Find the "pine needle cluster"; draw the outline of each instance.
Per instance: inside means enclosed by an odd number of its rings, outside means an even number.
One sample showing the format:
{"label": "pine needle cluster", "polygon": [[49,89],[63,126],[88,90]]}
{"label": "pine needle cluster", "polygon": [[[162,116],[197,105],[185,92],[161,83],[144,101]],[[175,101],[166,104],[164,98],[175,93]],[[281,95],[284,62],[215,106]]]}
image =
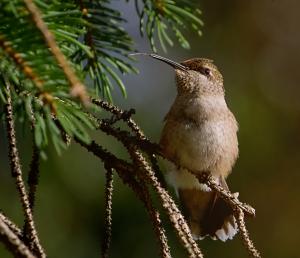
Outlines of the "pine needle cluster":
{"label": "pine needle cluster", "polygon": [[[115,86],[119,87],[123,95],[126,96],[126,89],[119,74],[133,73],[138,72],[133,65],[133,58],[128,55],[134,51],[134,43],[123,27],[125,21],[120,12],[110,7],[110,1],[105,0],[91,1],[87,0],[47,1],[39,1],[3,0],[0,4],[0,85],[0,103],[6,103],[5,81],[9,82],[11,86],[13,104],[17,119],[35,125],[33,129],[35,142],[39,149],[44,151],[50,141],[59,153],[67,146],[56,123],[52,119],[54,115],[65,131],[71,137],[76,136],[86,142],[91,141],[86,130],[95,128],[83,109],[94,109],[93,105],[87,105],[88,96],[99,96],[105,99],[112,100],[112,91]],[[137,14],[140,18],[140,30],[143,35],[144,29],[154,51],[156,51],[156,45],[161,44],[162,48],[166,50],[166,44],[173,46],[170,34],[174,34],[183,47],[188,47],[188,43],[179,28],[183,29],[190,25],[198,31],[202,23],[199,17],[200,11],[189,1],[175,1],[165,0],[141,1],[135,0]],[[85,87],[84,82],[88,82],[89,87]]]}

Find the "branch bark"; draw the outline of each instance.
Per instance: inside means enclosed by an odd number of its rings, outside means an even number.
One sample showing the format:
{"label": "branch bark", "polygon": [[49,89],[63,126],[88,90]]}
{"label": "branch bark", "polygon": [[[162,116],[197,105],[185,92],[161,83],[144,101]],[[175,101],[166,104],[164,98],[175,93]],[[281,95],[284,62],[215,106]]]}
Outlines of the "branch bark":
{"label": "branch bark", "polygon": [[9,157],[11,169],[11,174],[15,181],[16,187],[19,194],[23,209],[25,217],[25,222],[28,226],[29,233],[28,236],[24,236],[25,238],[28,237],[29,242],[31,246],[31,251],[35,248],[38,255],[43,258],[46,256],[42,247],[39,240],[36,229],[28,197],[23,179],[21,165],[18,152],[16,140],[16,135],[14,123],[13,111],[12,106],[11,91],[9,82],[6,80],[7,99],[7,103],[5,106],[6,123],[7,129],[7,133],[9,148]]}
{"label": "branch bark", "polygon": [[261,258],[261,256],[257,249],[255,248],[254,244],[250,238],[249,235],[249,233],[246,227],[244,217],[244,213],[242,209],[238,207],[236,207],[235,210],[235,218],[236,218],[239,229],[240,232],[239,232],[242,239],[243,243],[245,247],[248,251],[249,255],[254,258]]}
{"label": "branch bark", "polygon": [[112,205],[113,185],[113,169],[107,165],[106,166],[106,175],[105,196],[105,214],[104,219],[105,217],[104,228],[105,228],[104,233],[102,245],[102,257],[104,258],[108,258],[109,256],[109,249],[111,240],[112,222]]}
{"label": "branch bark", "polygon": [[255,209],[253,208],[249,205],[245,203],[240,202],[235,195],[225,189],[217,183],[209,173],[202,172],[201,174],[197,174],[194,172],[190,172],[193,174],[197,177],[200,183],[205,184],[215,191],[219,193],[220,195],[226,202],[230,204],[233,209],[239,208],[248,215],[252,217],[255,217]]}
{"label": "branch bark", "polygon": [[0,241],[3,242],[7,249],[17,258],[37,258],[27,247],[20,239],[9,227],[5,222],[2,217],[1,215],[0,217]]}

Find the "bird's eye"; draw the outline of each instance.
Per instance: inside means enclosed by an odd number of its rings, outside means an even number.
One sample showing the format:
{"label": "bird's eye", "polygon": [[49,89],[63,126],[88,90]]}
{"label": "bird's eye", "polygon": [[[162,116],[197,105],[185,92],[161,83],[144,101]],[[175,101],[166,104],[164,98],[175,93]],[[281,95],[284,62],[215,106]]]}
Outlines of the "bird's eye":
{"label": "bird's eye", "polygon": [[201,68],[201,73],[206,76],[211,76],[211,70],[208,68],[203,68],[202,70]]}

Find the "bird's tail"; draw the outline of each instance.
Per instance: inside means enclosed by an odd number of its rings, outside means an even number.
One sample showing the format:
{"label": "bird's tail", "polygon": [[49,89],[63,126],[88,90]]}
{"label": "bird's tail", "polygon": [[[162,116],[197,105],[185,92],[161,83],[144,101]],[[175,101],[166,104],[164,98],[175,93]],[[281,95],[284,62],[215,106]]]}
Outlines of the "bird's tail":
{"label": "bird's tail", "polygon": [[[178,190],[182,205],[184,214],[187,220],[193,235],[196,240],[204,238],[205,236],[209,236],[213,239],[218,239],[225,241],[232,238],[237,232],[237,225],[235,219],[233,215],[233,211],[230,206],[213,191],[204,191],[200,189],[191,189],[179,188]],[[225,179],[221,178],[220,180],[221,185],[226,189],[228,189]]]}

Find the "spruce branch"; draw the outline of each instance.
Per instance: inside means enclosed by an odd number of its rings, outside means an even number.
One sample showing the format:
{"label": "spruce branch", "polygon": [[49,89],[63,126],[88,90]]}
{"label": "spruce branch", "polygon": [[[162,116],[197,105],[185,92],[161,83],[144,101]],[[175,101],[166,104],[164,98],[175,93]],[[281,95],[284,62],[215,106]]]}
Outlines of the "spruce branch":
{"label": "spruce branch", "polygon": [[[162,198],[171,202],[171,206],[175,207],[176,211],[174,212],[178,212],[177,206],[173,202],[171,198],[163,189],[160,184],[158,180],[155,176],[153,171],[149,170],[150,166],[149,165],[144,158],[131,149],[130,145],[129,145],[131,141],[128,140],[128,133],[111,127],[109,121],[114,123],[115,119],[112,119],[108,121],[99,121],[99,128],[108,134],[113,136],[123,143],[126,147],[134,160],[138,158],[139,162],[135,165],[140,168],[139,164],[138,164],[141,160],[147,163],[143,163],[143,168],[148,168],[147,172],[152,173],[150,177],[152,179],[151,183],[152,187],[154,181],[156,184],[156,192],[162,191],[166,197]],[[190,257],[202,257],[201,253],[193,239],[187,225],[186,225],[181,228],[175,218],[173,212],[167,209],[171,221],[175,226],[181,239],[190,253]],[[91,102],[101,105],[105,109],[113,113],[116,117],[121,118],[125,121],[130,128],[138,135],[137,139],[144,140],[145,136],[134,121],[130,117],[126,116],[127,113],[118,108],[117,108],[110,104],[102,101],[96,101],[95,99]],[[169,255],[167,251],[170,248],[167,248],[164,235],[160,229],[155,226],[156,234],[162,237],[160,241],[161,247],[161,253],[164,255]],[[149,205],[148,201],[144,198],[144,202],[146,206],[150,209],[150,215],[153,219],[158,220],[155,218],[156,214]],[[148,179],[143,176],[139,179],[148,183],[149,177]],[[189,250],[188,245],[184,242],[190,242],[192,246],[191,250]],[[186,223],[183,217],[180,217],[182,223]],[[139,173],[139,175],[145,175],[144,171]]]}
{"label": "spruce branch", "polygon": [[[33,138],[32,157],[28,174],[27,183],[29,188],[28,195],[29,206],[33,214],[35,203],[35,197],[36,191],[39,181],[39,175],[40,155],[39,150]],[[30,228],[26,220],[24,226],[23,231],[23,235],[26,236],[30,235]],[[32,126],[32,131],[34,128],[34,123]]]}
{"label": "spruce branch", "polygon": [[111,113],[117,117],[119,119],[120,119],[124,120],[131,129],[136,135],[138,137],[141,139],[145,139],[144,133],[142,131],[138,126],[135,121],[130,116],[136,112],[134,110],[129,112],[124,111],[121,109],[111,104],[106,101],[99,99],[92,98],[92,103],[99,106],[105,110]]}
{"label": "spruce branch", "polygon": [[23,237],[21,229],[13,222],[0,210],[0,218],[9,228],[19,239],[22,239]]}
{"label": "spruce branch", "polygon": [[37,258],[27,247],[20,239],[9,227],[2,218],[2,216],[0,216],[0,241],[4,243],[8,250],[17,258]]}
{"label": "spruce branch", "polygon": [[131,149],[130,153],[132,157],[136,162],[136,164],[141,171],[143,172],[142,175],[145,176],[145,180],[154,188],[159,197],[163,207],[167,213],[171,223],[172,223],[174,229],[175,229],[179,239],[184,247],[188,253],[190,258],[201,258],[204,256],[192,236],[189,228],[183,216],[175,203],[166,190],[162,187],[155,174],[151,167],[141,153],[135,149]]}
{"label": "spruce branch", "polygon": [[159,212],[155,208],[151,199],[150,193],[146,183],[142,180],[138,181],[135,177],[135,175],[130,172],[125,170],[121,171],[122,170],[117,170],[119,177],[123,180],[124,184],[127,184],[134,192],[144,205],[147,211],[152,224],[153,229],[158,241],[159,246],[160,254],[162,258],[170,258],[171,256],[170,251],[164,229],[161,221]]}
{"label": "spruce branch", "polygon": [[112,230],[112,205],[113,185],[113,170],[106,162],[105,170],[106,168],[106,175],[105,196],[105,214],[104,219],[105,217],[104,224],[104,234],[102,244],[102,258],[108,258],[109,256],[109,249],[111,240]]}
{"label": "spruce branch", "polygon": [[133,42],[126,31],[122,28],[122,22],[125,20],[121,17],[121,13],[109,7],[106,1],[99,1],[79,0],[79,5],[83,15],[83,19],[87,21],[86,32],[83,37],[85,45],[89,46],[92,55],[87,55],[82,51],[77,55],[77,59],[82,63],[84,71],[91,77],[97,94],[107,99],[112,100],[111,92],[113,88],[114,84],[116,84],[125,98],[127,96],[125,87],[119,74],[132,73],[136,73],[137,71],[131,64],[132,59],[128,54],[133,51]]}
{"label": "spruce branch", "polygon": [[[153,176],[153,171],[150,169],[151,174],[149,179],[147,175],[147,181],[150,181],[152,186],[158,194],[162,203],[163,208],[165,209],[174,228],[178,234],[179,238],[188,252],[190,256],[188,257],[203,257],[201,252],[197,246],[191,235],[190,230],[179,210],[173,200],[164,188],[163,189],[154,174]],[[136,167],[127,162],[116,157],[112,154],[93,141],[89,144],[87,144],[78,139],[75,138],[75,141],[79,143],[83,147],[93,154],[101,159],[102,161],[107,162],[117,171],[129,171],[133,174],[137,173],[136,172]]]}
{"label": "spruce branch", "polygon": [[[141,201],[143,202],[146,209],[147,210],[153,226],[153,229],[158,241],[160,252],[162,258],[171,258],[170,250],[167,239],[161,221],[159,212],[155,209],[152,203],[151,197],[147,186],[147,182],[145,182],[144,177],[141,177],[139,172],[138,177],[140,179],[140,183],[136,182],[133,178],[129,179],[127,176],[127,181],[122,174],[120,176],[125,183],[126,181],[138,196]],[[123,111],[110,104],[101,101],[103,108],[113,111],[114,115],[109,121],[109,126],[120,119],[123,119],[131,130],[136,133],[138,138],[146,139],[143,133],[131,117],[135,110],[130,110],[129,112]],[[162,175],[160,170],[155,166],[156,170],[159,175]],[[156,157],[152,156],[152,162],[155,164],[155,158]],[[111,126],[108,131],[113,132],[114,129]],[[130,148],[128,145],[127,147],[130,153]],[[99,123],[103,125],[107,123]],[[115,137],[120,140],[122,138]],[[94,103],[98,101],[93,100]]]}
{"label": "spruce branch", "polygon": [[[163,188],[167,188],[167,184],[164,176],[163,173],[160,168],[158,164],[157,155],[153,151],[152,154],[148,153],[149,158],[149,162],[150,162],[153,169],[155,171],[159,181],[161,184]],[[152,148],[154,146],[151,146],[151,148],[148,148],[146,147],[146,151]],[[155,145],[155,150],[156,152],[157,145]],[[141,148],[143,151],[145,148],[145,146],[143,149]],[[146,141],[149,142],[151,141]]]}
{"label": "spruce branch", "polygon": [[[32,110],[36,121],[36,125],[34,131],[35,142],[41,152],[41,158],[46,157],[46,147],[51,141],[59,154],[66,146],[58,129],[52,121],[52,115],[57,114],[59,118],[67,117],[63,122],[70,136],[75,135],[85,138],[85,141],[89,141],[89,136],[86,131],[90,126],[89,121],[84,119],[84,108],[69,95],[70,87],[63,70],[46,43],[41,32],[36,25],[27,9],[24,9],[24,1],[14,1],[4,0],[1,4],[0,18],[2,22],[0,26],[0,56],[0,73],[5,75],[13,85],[12,93],[15,111],[15,115],[19,120],[32,121]],[[39,6],[43,13],[43,19],[47,24],[48,28],[56,37],[57,43],[63,52],[71,62],[78,75],[81,79],[84,73],[82,71],[79,64],[74,63],[74,55],[79,47],[74,37],[78,39],[84,30],[84,20],[80,18],[80,13],[75,4],[69,2],[67,3],[49,2],[43,4],[39,1],[35,2]],[[1,86],[0,95],[0,101],[6,103],[6,96]],[[14,10],[22,10],[22,12],[14,12]],[[37,83],[41,87],[36,87]],[[65,34],[72,35],[68,37]]]}
{"label": "spruce branch", "polygon": [[[144,182],[143,178],[140,178],[140,183],[133,181],[133,178],[129,179],[129,177],[125,178],[122,173],[120,176],[133,190],[144,204],[147,211],[150,217],[156,237],[157,235],[158,245],[159,243],[161,257],[167,258],[171,256],[170,251],[165,234],[164,230],[161,223],[160,216],[159,212],[154,208],[146,182]],[[108,134],[115,135],[117,139],[121,139],[117,134],[127,134],[126,132],[112,128],[111,125],[120,120],[124,121],[136,136],[138,138],[142,140],[146,138],[143,133],[131,117],[131,115],[135,113],[135,110],[124,111],[109,103],[102,100],[92,99],[93,103],[100,106],[107,111],[109,111],[114,114],[110,119],[105,122],[99,120],[99,125],[102,130]],[[152,156],[152,162],[155,163],[155,158],[156,157]],[[162,171],[156,170],[160,173]]]}
{"label": "spruce branch", "polygon": [[219,194],[233,209],[238,208],[240,209],[248,215],[254,217],[255,215],[255,209],[253,208],[249,205],[245,203],[240,202],[237,197],[233,194],[226,190],[215,181],[212,176],[208,173],[203,172],[199,174],[192,172],[198,179],[200,183],[205,184],[209,187],[215,191],[219,193]]}
{"label": "spruce branch", "polygon": [[43,85],[42,81],[34,71],[34,69],[22,58],[22,54],[17,52],[13,47],[11,43],[7,40],[6,40],[4,36],[0,34],[0,48],[2,48],[7,55],[14,61],[16,65],[20,67],[20,68],[27,77],[33,81],[36,86],[39,90],[42,90]]}
{"label": "spruce branch", "polygon": [[142,37],[145,32],[150,42],[150,46],[154,52],[157,52],[156,43],[156,38],[165,53],[167,50],[167,45],[172,46],[174,45],[171,35],[175,35],[175,37],[183,48],[189,49],[190,45],[182,31],[189,26],[200,36],[202,35],[201,30],[203,23],[200,18],[201,12],[196,6],[196,3],[192,1],[178,1],[156,0],[147,0],[143,1],[142,11],[137,0],[135,0],[135,5],[137,13],[140,19],[140,30]]}
{"label": "spruce branch", "polygon": [[140,183],[135,179],[135,173],[136,169],[134,165],[120,159],[119,159],[109,152],[93,141],[89,145],[75,138],[75,141],[99,158],[106,164],[114,168],[118,174],[125,184],[129,185],[137,195],[144,204],[149,214],[156,235],[159,236],[158,240],[160,245],[161,255],[166,258],[170,257],[168,243],[162,227],[158,212],[155,210],[150,201],[151,200],[149,192],[146,190],[146,186],[141,186],[144,184],[142,180]]}
{"label": "spruce branch", "polygon": [[244,245],[248,251],[249,255],[254,258],[261,258],[261,256],[257,249],[255,248],[254,244],[250,238],[248,230],[247,230],[244,217],[245,217],[245,213],[250,216],[255,217],[255,209],[250,206],[250,205],[240,202],[237,197],[237,194],[233,194],[226,190],[215,181],[212,176],[208,173],[203,172],[199,174],[192,172],[198,179],[200,183],[205,184],[209,187],[214,191],[218,193],[221,198],[222,198],[231,206],[235,216],[239,230],[240,235],[243,241]]}
{"label": "spruce branch", "polygon": [[165,234],[165,231],[162,225],[162,221],[161,220],[159,211],[155,209],[154,205],[153,207],[153,202],[150,195],[147,185],[143,182],[141,185],[142,190],[141,201],[143,202],[146,209],[149,215],[157,241],[159,245],[160,254],[162,258],[171,258],[170,247],[169,247],[167,238]]}
{"label": "spruce branch", "polygon": [[[142,131],[136,123],[131,117],[135,112],[134,108],[128,111],[125,111],[103,100],[92,98],[92,103],[99,106],[105,110],[113,114],[112,119],[105,120],[101,120],[96,118],[92,116],[92,118],[97,120],[98,125],[97,128],[101,130],[107,134],[113,136],[120,141],[126,138],[126,142],[134,143],[139,146],[142,150],[147,152],[151,163],[163,187],[166,187],[166,183],[162,172],[157,164],[157,159],[155,154],[161,154],[159,145],[151,143],[146,137]],[[131,130],[134,136],[130,135],[130,133],[126,131],[121,130],[117,128],[113,128],[112,126],[115,122],[120,120],[123,120]]]}
{"label": "spruce branch", "polygon": [[22,176],[22,171],[18,152],[16,140],[16,136],[12,106],[12,102],[10,90],[10,86],[9,81],[5,80],[6,85],[7,97],[7,103],[5,106],[5,114],[6,118],[7,134],[9,144],[9,157],[11,169],[11,174],[15,181],[16,187],[19,194],[22,205],[25,218],[25,222],[28,226],[29,232],[28,236],[23,236],[28,238],[29,242],[31,246],[31,251],[35,247],[37,247],[35,251],[38,253],[39,257],[46,257],[43,248],[41,247],[39,239],[35,227],[35,223],[34,223],[32,211],[30,207],[29,201],[24,182]]}
{"label": "spruce branch", "polygon": [[241,208],[237,207],[236,207],[234,211],[235,213],[235,218],[236,218],[239,229],[240,236],[241,236],[243,243],[245,247],[248,251],[249,255],[254,258],[261,258],[261,256],[259,252],[254,245],[253,241],[250,239],[248,230],[247,230],[244,218],[244,212]]}
{"label": "spruce branch", "polygon": [[[18,95],[25,103],[30,98],[38,98],[42,103],[34,112],[39,118],[38,124],[35,130],[35,139],[40,140],[38,145],[39,149],[44,149],[48,144],[50,138],[59,154],[65,147],[57,129],[50,121],[51,113],[58,113],[57,105],[62,106],[61,102],[68,102],[70,97],[68,85],[83,85],[76,75],[83,79],[89,76],[94,83],[95,89],[106,98],[111,99],[112,80],[118,85],[125,96],[127,94],[119,73],[137,72],[131,64],[132,59],[127,55],[133,51],[133,42],[122,26],[123,19],[121,13],[109,7],[108,2],[81,0],[76,1],[79,5],[73,2],[63,3],[51,2],[47,3],[35,2],[31,0],[15,1],[4,0],[2,4],[3,9],[0,13],[0,17],[3,22],[0,28],[0,54],[4,53],[4,58],[0,60],[0,72],[8,75],[9,80],[14,82],[19,91]],[[151,16],[151,30],[163,27],[162,23],[168,20],[166,12],[161,11],[165,8],[178,12],[172,5],[177,5],[187,11],[189,4],[184,5],[180,2],[176,3],[161,1],[146,1],[143,10],[150,10],[151,15],[147,13],[144,17]],[[71,136],[80,131],[82,121],[65,121],[64,125],[69,124],[67,132]],[[73,86],[80,92],[85,88]],[[84,134],[85,140],[89,140],[86,133]],[[5,95],[0,90],[0,98]],[[13,10],[23,10],[21,13]],[[67,116],[59,114],[60,118]],[[163,37],[168,38],[166,32]],[[75,75],[73,68],[77,70]],[[38,86],[33,89],[32,85]],[[167,6],[171,4],[171,9]]]}
{"label": "spruce branch", "polygon": [[39,9],[32,0],[24,0],[27,10],[29,11],[36,26],[41,32],[43,36],[45,41],[51,50],[54,56],[61,67],[63,69],[64,73],[70,84],[71,90],[71,95],[75,97],[79,97],[84,104],[88,104],[88,96],[85,87],[79,79],[69,64],[66,58],[58,46],[52,33],[51,33],[43,19]]}
{"label": "spruce branch", "polygon": [[201,257],[203,256],[200,250],[192,237],[190,230],[184,218],[177,207],[175,203],[166,190],[162,187],[155,174],[151,167],[143,157],[138,151],[132,151],[130,146],[128,144],[126,137],[116,134],[115,135],[116,131],[106,131],[106,133],[111,133],[126,146],[130,154],[135,161],[133,166],[124,161],[117,158],[92,141],[90,145],[85,144],[76,139],[75,140],[105,162],[109,162],[117,171],[119,170],[130,169],[130,171],[136,171],[135,167],[139,168],[139,174],[143,175],[143,179],[152,186],[157,193],[159,197],[163,207],[166,211],[171,222],[173,226],[176,231],[181,242],[191,257]]}
{"label": "spruce branch", "polygon": [[28,197],[31,210],[33,211],[35,204],[35,195],[37,186],[39,182],[39,178],[40,170],[39,172],[40,158],[39,150],[38,148],[34,141],[33,142],[32,153],[32,157],[29,170],[27,182],[29,187]]}

